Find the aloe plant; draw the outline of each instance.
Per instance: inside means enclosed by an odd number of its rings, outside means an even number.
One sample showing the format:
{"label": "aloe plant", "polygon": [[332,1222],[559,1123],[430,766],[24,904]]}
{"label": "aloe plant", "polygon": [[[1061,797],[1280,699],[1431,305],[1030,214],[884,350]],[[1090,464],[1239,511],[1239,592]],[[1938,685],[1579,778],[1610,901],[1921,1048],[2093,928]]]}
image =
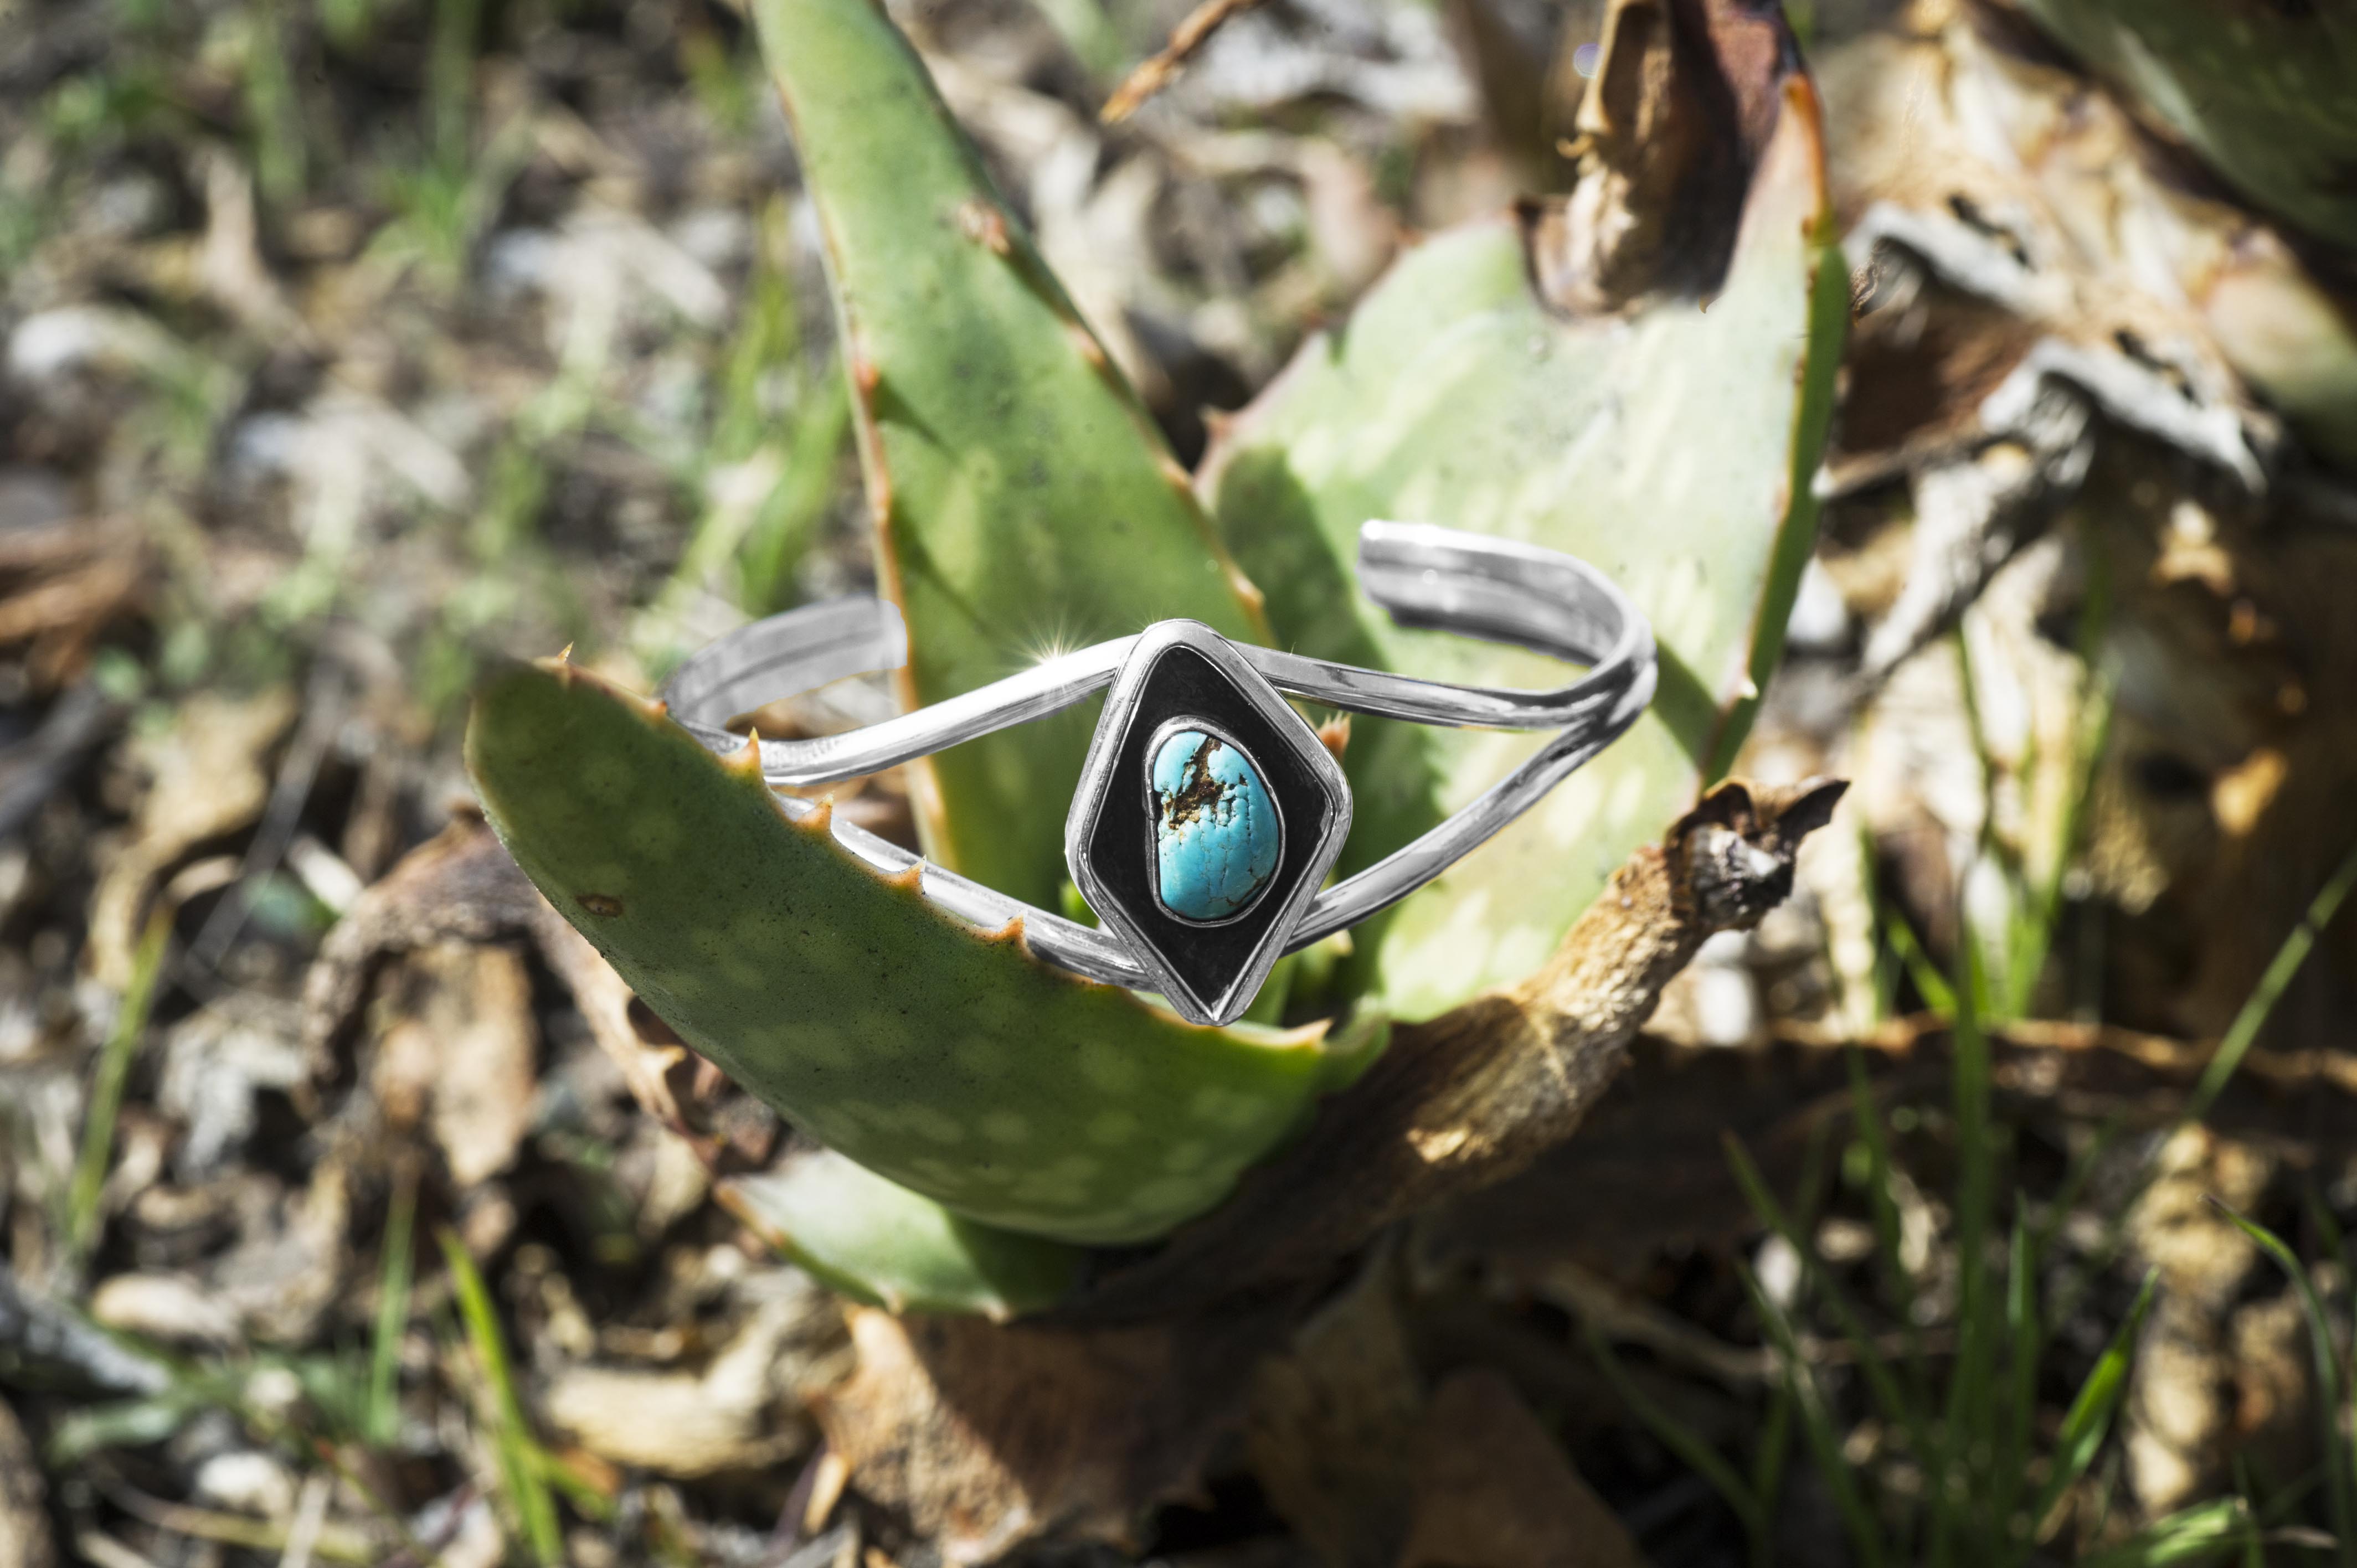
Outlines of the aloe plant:
{"label": "aloe plant", "polygon": [[[1049,1305],[1077,1278],[1080,1246],[1148,1240],[1208,1210],[1383,1047],[1386,1017],[1435,1012],[1541,959],[1629,848],[1659,832],[1729,759],[1772,660],[1810,532],[1809,491],[1846,297],[1828,239],[1814,99],[1790,78],[1716,299],[1666,294],[1607,318],[1573,319],[1534,295],[1521,229],[1504,219],[1432,240],[1395,269],[1336,341],[1318,340],[1235,426],[1197,489],[989,183],[914,54],[871,0],[759,0],[755,18],[791,120],[825,239],[883,583],[910,629],[905,698],[928,703],[1006,674],[1042,651],[1188,616],[1234,637],[1460,679],[1558,681],[1542,660],[1396,631],[1348,587],[1344,564],[1358,523],[1386,515],[1500,532],[1587,554],[1630,586],[1663,636],[1662,712],[1498,843],[1357,937],[1356,961],[1322,999],[1333,1019],[1297,1028],[1193,1026],[1129,993],[1081,981],[1034,960],[1018,929],[974,930],[841,851],[817,811],[779,801],[749,761],[716,758],[648,703],[561,661],[512,669],[486,684],[470,722],[467,757],[490,819],[526,873],[679,1036],[834,1151],[723,1191],[757,1230],[845,1289],[899,1309],[1013,1315]],[[1088,708],[948,751],[918,771],[920,832],[933,859],[1051,908],[1064,889],[1060,832],[1088,736]],[[1359,809],[1351,863],[1383,854],[1519,761],[1528,741],[1361,724],[1346,752]]]}

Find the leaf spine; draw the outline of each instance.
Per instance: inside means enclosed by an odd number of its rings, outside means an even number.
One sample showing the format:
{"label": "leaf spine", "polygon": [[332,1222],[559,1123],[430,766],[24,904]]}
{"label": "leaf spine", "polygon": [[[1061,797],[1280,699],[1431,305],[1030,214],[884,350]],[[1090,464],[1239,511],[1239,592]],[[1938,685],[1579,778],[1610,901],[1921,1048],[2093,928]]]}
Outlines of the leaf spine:
{"label": "leaf spine", "polygon": [[1011,253],[1013,246],[1006,217],[994,204],[980,197],[970,197],[959,206],[955,220],[962,234],[978,243],[996,256],[1005,257]]}
{"label": "leaf spine", "polygon": [[723,759],[724,766],[733,772],[758,779],[762,779],[760,743],[757,728],[749,728],[743,742],[737,749]]}

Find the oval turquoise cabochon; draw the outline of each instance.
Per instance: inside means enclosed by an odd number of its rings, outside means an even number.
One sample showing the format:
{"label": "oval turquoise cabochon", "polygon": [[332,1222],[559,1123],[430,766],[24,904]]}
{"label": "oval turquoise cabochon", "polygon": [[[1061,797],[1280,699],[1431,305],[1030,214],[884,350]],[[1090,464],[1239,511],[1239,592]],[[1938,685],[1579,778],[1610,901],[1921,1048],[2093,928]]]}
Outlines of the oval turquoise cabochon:
{"label": "oval turquoise cabochon", "polygon": [[1149,762],[1157,875],[1157,897],[1167,910],[1186,920],[1214,921],[1229,918],[1250,908],[1266,890],[1280,857],[1281,830],[1277,812],[1258,771],[1240,749],[1205,730],[1183,727],[1169,734],[1154,748]]}

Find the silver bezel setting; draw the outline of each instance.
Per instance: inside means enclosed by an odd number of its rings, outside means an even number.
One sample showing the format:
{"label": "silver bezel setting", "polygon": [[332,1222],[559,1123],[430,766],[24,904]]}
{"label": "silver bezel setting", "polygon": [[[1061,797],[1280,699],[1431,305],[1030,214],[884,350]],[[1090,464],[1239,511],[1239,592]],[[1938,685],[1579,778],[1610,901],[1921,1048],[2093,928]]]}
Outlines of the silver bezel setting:
{"label": "silver bezel setting", "polygon": [[[1123,939],[1179,1015],[1206,1026],[1232,1023],[1251,1004],[1324,883],[1349,834],[1352,804],[1343,770],[1309,725],[1223,636],[1197,621],[1159,622],[1139,636],[1113,682],[1086,757],[1067,823],[1065,857],[1075,885],[1106,928]],[[1277,815],[1280,831],[1279,865],[1267,889],[1245,909],[1214,922],[1189,920],[1159,904],[1150,777],[1125,778],[1125,763],[1179,728],[1199,728],[1236,748],[1254,768]],[[1260,928],[1226,972],[1209,978],[1184,969],[1201,957],[1199,940],[1251,921]],[[1197,656],[1216,679],[1214,685],[1174,694],[1166,661],[1178,650]],[[1260,728],[1283,755],[1237,736],[1238,727]],[[1135,831],[1100,832],[1110,812],[1134,819]],[[1138,855],[1135,868],[1107,865],[1106,855]],[[1143,745],[1132,743],[1143,711],[1146,728]]]}

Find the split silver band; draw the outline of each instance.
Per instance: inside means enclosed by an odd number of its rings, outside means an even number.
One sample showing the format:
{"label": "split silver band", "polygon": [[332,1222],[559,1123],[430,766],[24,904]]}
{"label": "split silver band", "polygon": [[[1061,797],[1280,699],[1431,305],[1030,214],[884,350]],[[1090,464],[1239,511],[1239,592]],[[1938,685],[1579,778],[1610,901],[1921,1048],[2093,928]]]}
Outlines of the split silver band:
{"label": "split silver band", "polygon": [[[1189,637],[1222,643],[1276,692],[1349,712],[1447,726],[1555,730],[1544,746],[1477,800],[1386,858],[1305,898],[1267,956],[1308,946],[1401,900],[1501,830],[1627,729],[1653,696],[1655,648],[1647,620],[1602,573],[1562,553],[1428,525],[1372,521],[1361,528],[1357,566],[1360,587],[1400,624],[1515,645],[1589,667],[1578,681],[1546,690],[1474,687],[1418,679],[1220,639],[1189,622]],[[690,657],[661,689],[673,718],[715,752],[736,753],[744,743],[726,724],[766,703],[856,674],[897,669],[907,661],[907,633],[897,607],[881,600],[849,597],[798,608],[742,628]],[[837,736],[760,742],[761,771],[775,788],[804,788],[861,777],[1070,706],[1114,684],[1135,651],[1157,641],[1153,629],[1063,655],[942,703]],[[1028,946],[1039,957],[1092,980],[1167,993],[1187,1016],[1226,1022],[1169,991],[1167,969],[1112,930],[1092,929],[959,875],[837,817],[831,832],[845,850],[880,871],[896,874],[921,865],[921,893],[938,908],[987,929],[1021,916]],[[788,796],[780,803],[797,819],[817,805]]]}

